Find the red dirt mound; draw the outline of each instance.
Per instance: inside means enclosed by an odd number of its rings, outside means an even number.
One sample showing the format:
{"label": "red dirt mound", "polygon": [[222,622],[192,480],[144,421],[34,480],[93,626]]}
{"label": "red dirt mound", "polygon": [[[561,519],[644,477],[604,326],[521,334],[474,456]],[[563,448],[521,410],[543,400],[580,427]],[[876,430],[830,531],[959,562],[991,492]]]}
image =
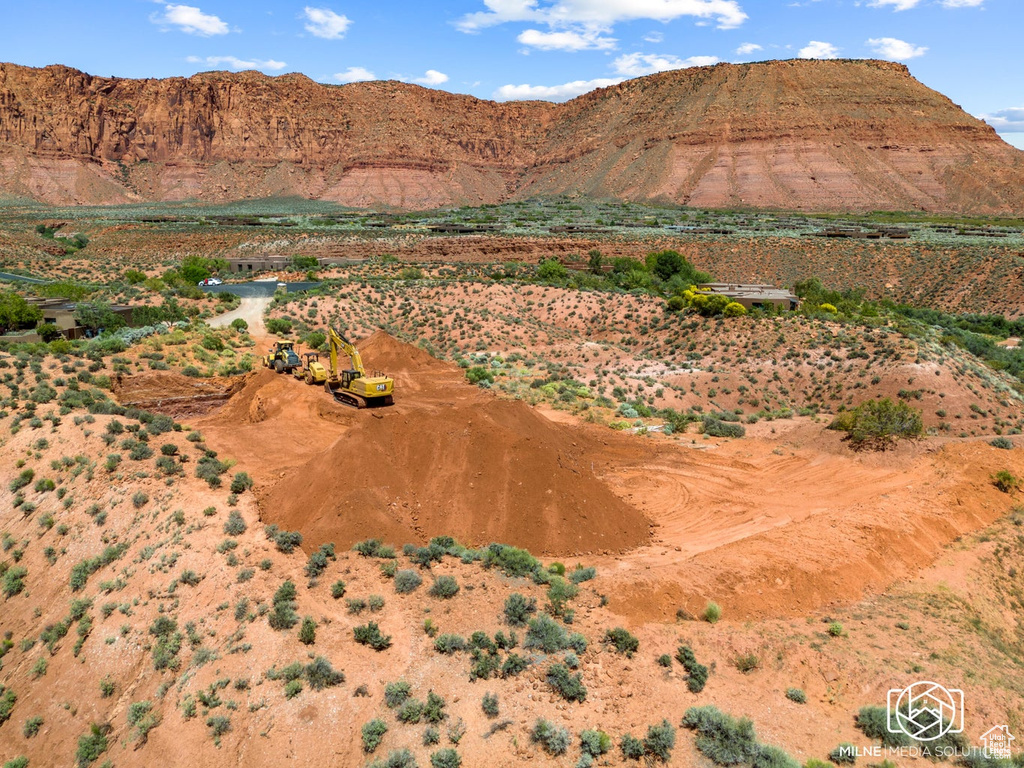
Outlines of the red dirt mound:
{"label": "red dirt mound", "polygon": [[224,403],[233,395],[243,389],[244,379],[239,377],[190,378],[173,371],[158,372],[154,371],[133,375],[119,375],[114,379],[112,391],[122,405],[131,406],[179,417],[205,414],[216,406]]}
{"label": "red dirt mound", "polygon": [[264,521],[302,532],[309,547],[331,540],[342,548],[371,536],[395,543],[422,542],[436,535],[452,535],[467,544],[478,545],[496,541],[521,546],[539,554],[563,555],[628,549],[646,542],[649,532],[648,518],[615,495],[594,473],[596,456],[608,450],[587,430],[553,423],[524,403],[504,401],[468,384],[458,367],[432,358],[428,353],[379,332],[358,345],[368,368],[385,370],[396,379],[395,407],[360,412],[335,404],[321,389],[265,371],[255,376],[203,429],[232,455],[246,445],[265,445],[264,462],[253,467],[262,491],[261,506]]}

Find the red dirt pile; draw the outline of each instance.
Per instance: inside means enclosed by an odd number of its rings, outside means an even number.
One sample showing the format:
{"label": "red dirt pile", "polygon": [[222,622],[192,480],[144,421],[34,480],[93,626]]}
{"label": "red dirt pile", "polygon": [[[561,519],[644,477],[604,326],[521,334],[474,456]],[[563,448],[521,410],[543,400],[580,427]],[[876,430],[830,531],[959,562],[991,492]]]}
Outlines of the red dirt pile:
{"label": "red dirt pile", "polygon": [[[500,400],[468,384],[457,366],[435,360],[425,352],[379,332],[359,346],[368,367],[384,369],[396,379],[396,405],[386,409],[358,411],[334,404],[320,388],[306,387],[297,381],[265,372],[254,377],[203,430],[221,447],[227,438],[236,446],[257,441],[266,446],[271,456],[262,471],[256,470],[265,489],[260,504],[264,521],[302,532],[309,547],[331,540],[343,548],[369,536],[395,543],[423,542],[435,535],[451,535],[470,546],[494,541],[522,546],[537,554],[562,555],[633,548],[647,541],[650,526],[644,515],[617,497],[594,473],[593,456],[605,450],[590,431],[553,423],[524,403]],[[281,447],[305,440],[303,456]]]}

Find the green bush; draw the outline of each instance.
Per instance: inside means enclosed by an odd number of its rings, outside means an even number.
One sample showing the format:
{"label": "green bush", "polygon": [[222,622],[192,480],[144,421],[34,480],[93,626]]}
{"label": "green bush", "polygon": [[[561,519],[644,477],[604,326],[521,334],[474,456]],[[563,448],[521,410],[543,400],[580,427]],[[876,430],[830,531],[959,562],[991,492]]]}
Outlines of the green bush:
{"label": "green bush", "polygon": [[528,622],[528,628],[524,642],[524,647],[538,649],[546,653],[553,653],[563,650],[568,647],[568,635],[564,628],[546,614],[542,614]]}
{"label": "green bush", "polygon": [[311,554],[305,568],[306,575],[311,579],[319,577],[327,568],[330,560],[336,560],[335,547],[333,543],[326,543],[321,545],[317,551]]}
{"label": "green bush", "polygon": [[647,735],[643,742],[645,753],[653,758],[667,763],[671,756],[671,751],[674,747],[676,738],[675,729],[667,720],[663,720],[661,724],[649,726]]}
{"label": "green bush", "polygon": [[710,436],[718,437],[741,438],[745,436],[745,429],[742,425],[726,422],[710,414],[707,414],[702,417],[703,433]]}
{"label": "green bush", "polygon": [[5,572],[0,580],[0,590],[1,588],[6,599],[21,593],[24,589],[24,580],[28,573],[27,568],[20,566],[15,566],[10,568]]}
{"label": "green bush", "polygon": [[24,756],[20,756],[7,761],[3,764],[3,768],[28,768],[29,764],[29,759]]}
{"label": "green bush", "polygon": [[682,645],[677,648],[676,658],[687,672],[687,685],[689,690],[693,693],[700,693],[704,688],[708,679],[709,671],[708,667],[699,663],[696,658],[694,653],[690,647]]}
{"label": "green bush", "polygon": [[737,720],[710,705],[702,707],[692,707],[685,712],[682,725],[697,732],[695,744],[698,750],[716,764],[725,766],[751,762],[759,751],[759,747],[752,722],[746,718]]}
{"label": "green bush", "polygon": [[453,634],[443,634],[434,640],[434,647],[436,651],[445,655],[451,655],[466,648],[466,642],[461,636]]}
{"label": "green bush", "polygon": [[422,577],[414,570],[409,569],[399,571],[395,574],[394,581],[395,591],[400,594],[407,594],[412,592],[423,583]]}
{"label": "green bush", "polygon": [[702,615],[703,620],[709,623],[716,623],[721,618],[722,610],[718,604],[713,602],[708,602],[706,607]]}
{"label": "green bush", "polygon": [[488,385],[493,384],[495,377],[493,372],[488,368],[480,366],[474,366],[466,370],[466,377],[469,383],[477,385],[484,383]]}
{"label": "green bush", "polygon": [[431,754],[430,758],[431,768],[460,768],[461,764],[461,759],[456,750],[452,748],[444,748]]}
{"label": "green bush", "polygon": [[370,622],[366,625],[358,626],[354,627],[354,638],[356,642],[370,647],[377,651],[381,651],[385,650],[391,646],[391,636],[384,635],[380,632],[379,627],[376,622]]}
{"label": "green bush", "polygon": [[541,262],[538,266],[537,271],[537,275],[540,280],[545,281],[556,282],[565,280],[568,276],[568,270],[556,259],[550,258]]}
{"label": "green bush", "polygon": [[345,682],[345,674],[339,670],[335,670],[326,658],[318,656],[305,669],[304,674],[311,687],[315,690],[321,690],[328,687],[334,687]]}
{"label": "green bush", "polygon": [[433,691],[429,691],[426,704],[424,705],[423,714],[424,719],[432,723],[438,723],[445,719],[447,715],[445,711],[446,703],[444,699]]}
{"label": "green bush", "polygon": [[311,645],[315,643],[316,639],[316,623],[312,617],[307,616],[303,619],[298,636],[299,641],[306,645]]}
{"label": "green bush", "polygon": [[410,698],[399,707],[396,716],[399,721],[404,723],[411,724],[419,723],[423,715],[424,705],[420,700]]}
{"label": "green bush", "polygon": [[345,595],[346,585],[344,581],[340,580],[331,585],[331,597],[336,600],[339,599]]}
{"label": "green bush", "polygon": [[508,576],[514,577],[529,576],[535,574],[541,570],[541,563],[527,551],[523,549],[501,544],[491,543],[483,555],[482,562],[485,568],[497,567]]}
{"label": "green bush", "polygon": [[883,746],[888,748],[910,746],[912,742],[910,736],[903,732],[892,733],[888,727],[889,717],[887,708],[874,706],[860,708],[855,720],[855,724],[868,738],[880,741]]}
{"label": "green bush", "polygon": [[236,510],[232,510],[229,514],[228,519],[224,526],[224,534],[231,536],[238,536],[243,534],[247,531],[247,526],[241,514]]}
{"label": "green bush", "polygon": [[230,485],[230,489],[231,493],[238,494],[242,493],[252,488],[254,484],[254,482],[250,476],[245,472],[240,472],[235,474]]}
{"label": "green bush", "polygon": [[605,732],[598,730],[589,729],[581,732],[580,736],[581,746],[583,753],[592,757],[598,757],[606,753],[611,749],[612,743],[610,736]]}
{"label": "green bush", "polygon": [[229,717],[225,716],[212,716],[207,719],[206,723],[210,730],[210,735],[216,740],[223,735],[231,730],[231,722]]}
{"label": "green bush", "polygon": [[448,575],[443,575],[436,578],[432,586],[429,591],[430,596],[442,599],[449,599],[455,596],[461,590],[455,578]]}
{"label": "green bush", "polygon": [[289,629],[298,623],[299,619],[295,610],[297,605],[295,601],[296,591],[294,583],[289,580],[284,582],[274,595],[272,603],[273,608],[268,617],[268,622],[271,628],[279,631]]}
{"label": "green bush", "polygon": [[897,440],[919,438],[923,432],[922,412],[903,402],[894,402],[887,397],[880,400],[867,400],[853,410],[840,413],[828,427],[832,429],[846,432],[851,445],[857,449],[884,449],[894,444]]}
{"label": "green bush", "polygon": [[797,688],[789,688],[786,692],[786,698],[796,703],[802,704],[806,703],[807,699],[805,692],[801,689]]}
{"label": "green bush", "polygon": [[387,725],[383,720],[375,719],[368,722],[363,725],[361,731],[363,751],[368,754],[373,753],[378,747],[388,729]]}
{"label": "green bush", "polygon": [[373,557],[387,559],[392,559],[396,557],[394,549],[377,539],[371,539],[358,542],[353,546],[353,550],[365,557]]}
{"label": "green bush", "polygon": [[499,713],[499,700],[497,695],[488,692],[483,695],[481,705],[483,711],[487,717],[496,717]]}
{"label": "green bush", "polygon": [[99,724],[93,723],[90,727],[90,732],[79,738],[76,756],[78,768],[85,768],[97,760],[108,748],[107,734],[111,731],[111,726],[107,724]]}
{"label": "green bush", "polygon": [[402,749],[388,753],[387,759],[381,760],[376,760],[369,764],[366,768],[417,768],[417,763],[413,754],[409,749]]}
{"label": "green bush", "polygon": [[388,707],[393,709],[402,705],[409,697],[411,693],[411,685],[405,681],[396,681],[385,686],[385,702]]}
{"label": "green bush", "polygon": [[643,742],[639,739],[629,734],[625,734],[622,738],[620,745],[624,758],[627,759],[639,760],[643,756],[645,751]]}
{"label": "green bush", "polygon": [[0,726],[2,726],[10,717],[18,697],[13,690],[0,685]]}
{"label": "green bush", "polygon": [[639,643],[638,639],[626,630],[620,627],[617,627],[606,632],[605,641],[614,647],[617,652],[624,655],[628,658],[632,658],[633,654],[638,650]]}
{"label": "green bush", "polygon": [[581,702],[586,701],[587,691],[582,682],[582,677],[580,673],[572,674],[563,664],[553,664],[548,670],[546,681],[566,700]]}
{"label": "green bush", "polygon": [[565,753],[570,745],[571,737],[567,728],[556,726],[545,719],[537,719],[530,733],[531,741],[541,745],[549,754],[557,756]]}
{"label": "green bush", "polygon": [[993,483],[997,489],[1005,493],[1009,493],[1018,488],[1020,484],[1020,479],[1004,468],[993,474],[992,479]]}
{"label": "green bush", "polygon": [[828,756],[829,761],[837,765],[842,765],[847,764],[851,765],[856,763],[857,748],[852,744],[844,742],[840,744],[831,751]]}
{"label": "green bush", "polygon": [[592,567],[583,567],[579,566],[569,573],[569,581],[577,585],[586,581],[593,580],[596,576],[596,568]]}
{"label": "green bush", "polygon": [[1005,437],[1000,436],[993,439],[988,443],[993,447],[1006,450],[1011,450],[1014,446],[1012,441]]}
{"label": "green bush", "polygon": [[36,716],[26,720],[23,726],[23,736],[26,738],[31,738],[37,735],[44,721],[42,717]]}
{"label": "green bush", "polygon": [[506,623],[512,626],[518,627],[526,625],[530,615],[536,613],[536,600],[533,598],[527,598],[519,593],[512,593],[506,600],[504,606],[504,612]]}

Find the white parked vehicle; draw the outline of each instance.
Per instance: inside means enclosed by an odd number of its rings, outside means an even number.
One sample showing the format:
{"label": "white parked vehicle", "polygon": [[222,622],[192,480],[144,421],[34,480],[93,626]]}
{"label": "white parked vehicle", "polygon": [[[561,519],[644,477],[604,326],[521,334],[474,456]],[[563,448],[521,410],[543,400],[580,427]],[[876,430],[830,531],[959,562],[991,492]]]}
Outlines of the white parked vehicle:
{"label": "white parked vehicle", "polygon": [[219,278],[215,277],[211,277],[198,282],[199,287],[207,286],[213,286],[222,285],[223,281]]}

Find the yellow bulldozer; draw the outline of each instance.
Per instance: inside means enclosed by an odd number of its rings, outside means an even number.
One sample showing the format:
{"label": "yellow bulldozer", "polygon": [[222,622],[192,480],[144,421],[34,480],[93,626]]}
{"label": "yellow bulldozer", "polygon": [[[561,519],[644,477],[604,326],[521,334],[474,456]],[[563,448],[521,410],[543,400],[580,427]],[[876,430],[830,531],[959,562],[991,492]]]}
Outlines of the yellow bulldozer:
{"label": "yellow bulldozer", "polygon": [[[326,377],[325,388],[338,402],[358,408],[365,408],[389,406],[394,404],[393,394],[394,384],[393,379],[380,372],[368,375],[363,365],[360,353],[345,337],[333,328],[328,328],[328,340],[330,348],[330,367]],[[338,362],[339,352],[350,357],[351,369],[339,370]]]}

